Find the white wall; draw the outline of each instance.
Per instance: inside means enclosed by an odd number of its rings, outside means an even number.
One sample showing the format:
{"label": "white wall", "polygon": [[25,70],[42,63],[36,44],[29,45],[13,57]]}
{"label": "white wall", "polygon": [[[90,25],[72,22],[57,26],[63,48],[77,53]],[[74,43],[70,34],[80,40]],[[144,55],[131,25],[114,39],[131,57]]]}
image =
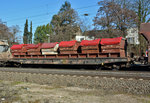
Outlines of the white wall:
{"label": "white wall", "polygon": [[139,44],[139,37],[138,32],[138,28],[131,28],[127,30],[127,34],[126,39],[127,37],[127,42],[131,44]]}
{"label": "white wall", "polygon": [[89,38],[91,37],[85,36],[76,36],[76,40],[78,41],[87,40],[94,40],[96,38],[93,37]]}

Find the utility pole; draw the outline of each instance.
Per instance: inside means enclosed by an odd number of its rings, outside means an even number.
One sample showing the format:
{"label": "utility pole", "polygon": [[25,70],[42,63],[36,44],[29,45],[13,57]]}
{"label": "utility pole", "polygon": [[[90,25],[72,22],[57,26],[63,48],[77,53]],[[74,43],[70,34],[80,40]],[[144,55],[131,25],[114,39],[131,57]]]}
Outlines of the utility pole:
{"label": "utility pole", "polygon": [[48,43],[50,43],[50,34],[46,34],[48,38]]}
{"label": "utility pole", "polygon": [[[84,19],[86,20],[84,21],[85,22],[85,21],[89,21],[87,19],[88,16],[90,15],[87,13],[84,14]],[[85,36],[85,40],[87,39],[87,32],[88,32],[88,28],[86,27],[86,30],[84,32],[85,32],[85,35],[84,36]],[[87,26],[87,25],[86,25]]]}

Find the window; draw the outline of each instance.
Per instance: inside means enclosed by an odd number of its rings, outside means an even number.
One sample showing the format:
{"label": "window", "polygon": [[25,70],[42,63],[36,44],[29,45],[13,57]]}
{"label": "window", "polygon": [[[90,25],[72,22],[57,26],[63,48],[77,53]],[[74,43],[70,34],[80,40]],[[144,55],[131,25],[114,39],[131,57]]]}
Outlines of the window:
{"label": "window", "polygon": [[0,53],[3,52],[7,52],[9,48],[9,46],[5,45],[0,45]]}

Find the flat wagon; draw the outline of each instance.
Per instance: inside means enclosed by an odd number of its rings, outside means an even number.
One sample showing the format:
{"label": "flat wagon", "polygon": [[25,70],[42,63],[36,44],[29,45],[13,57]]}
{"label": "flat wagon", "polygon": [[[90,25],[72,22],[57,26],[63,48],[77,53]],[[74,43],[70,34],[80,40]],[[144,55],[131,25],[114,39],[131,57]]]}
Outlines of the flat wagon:
{"label": "flat wagon", "polygon": [[122,66],[126,66],[129,62],[129,58],[127,58],[125,48],[125,40],[121,37],[119,37],[117,38],[98,39],[94,40],[83,40],[81,43],[74,40],[75,41],[63,41],[59,43],[52,43],[34,44],[29,44],[15,45],[11,47],[11,52],[13,56],[13,57],[10,61],[21,65],[22,64],[30,64],[34,65],[38,64],[51,65],[83,65],[85,66],[92,65],[96,66],[100,68],[101,67],[108,66],[113,68],[114,69],[118,69],[122,67]]}

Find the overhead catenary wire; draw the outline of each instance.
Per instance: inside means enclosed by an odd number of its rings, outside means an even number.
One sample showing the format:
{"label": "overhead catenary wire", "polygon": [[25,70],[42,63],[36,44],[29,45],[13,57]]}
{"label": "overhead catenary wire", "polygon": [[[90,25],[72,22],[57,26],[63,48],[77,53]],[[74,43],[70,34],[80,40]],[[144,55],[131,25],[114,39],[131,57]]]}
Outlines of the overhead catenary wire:
{"label": "overhead catenary wire", "polygon": [[[33,7],[33,4],[32,7],[24,8],[20,8],[18,12],[18,9],[16,9],[18,14],[19,11],[20,12],[25,11],[23,10],[30,11],[34,9],[45,8],[46,6],[50,6],[53,7],[55,5],[48,4],[51,2],[44,3],[46,2],[42,2],[41,4],[46,3],[43,5]],[[10,12],[17,12],[14,10],[12,10],[8,9],[10,10],[5,13]]]}
{"label": "overhead catenary wire", "polygon": [[[43,23],[45,22],[50,23],[50,19],[48,20],[48,19],[43,21],[35,20],[34,19],[33,25]],[[92,13],[94,14],[91,13],[87,13],[91,16],[94,16],[96,14]],[[84,14],[80,14],[82,15],[78,15],[80,16],[84,16]],[[21,25],[19,26],[23,26],[25,25]],[[34,26],[32,27],[36,27],[38,26]],[[89,18],[89,17],[88,16],[88,18]],[[91,18],[91,17],[90,16],[90,18]],[[37,21],[39,22],[36,22]],[[45,25],[46,25],[46,24],[45,23]]]}
{"label": "overhead catenary wire", "polygon": [[[46,12],[48,13],[43,13],[35,15],[24,17],[17,18],[13,19],[7,20],[7,22],[12,22],[21,20],[26,19],[39,17],[46,16],[46,15],[50,16],[51,15],[55,15],[53,14],[57,12]],[[82,7],[78,8],[75,8],[75,10],[86,9],[84,8],[89,8],[94,7],[99,5],[91,5],[89,6]]]}

